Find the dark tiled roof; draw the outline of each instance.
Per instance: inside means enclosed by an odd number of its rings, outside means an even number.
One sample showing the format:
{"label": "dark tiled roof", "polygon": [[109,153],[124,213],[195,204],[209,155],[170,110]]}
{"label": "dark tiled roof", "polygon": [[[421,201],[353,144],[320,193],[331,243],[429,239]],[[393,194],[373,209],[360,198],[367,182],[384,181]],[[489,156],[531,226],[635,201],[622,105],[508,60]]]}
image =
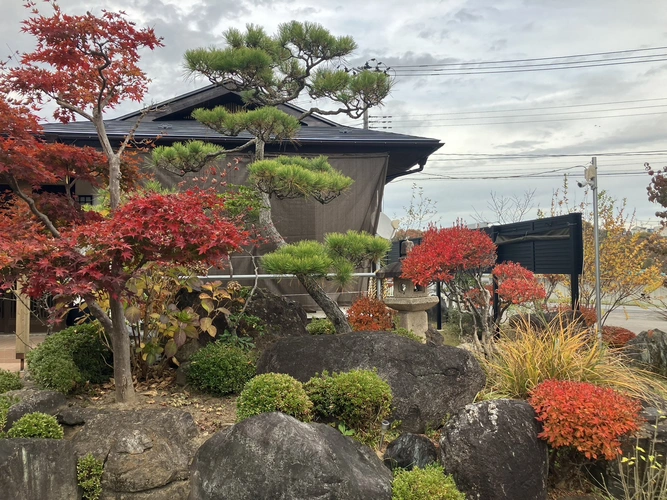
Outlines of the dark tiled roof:
{"label": "dark tiled roof", "polygon": [[[388,144],[410,146],[429,146],[439,148],[441,143],[436,139],[342,126],[335,127],[321,126],[307,126],[301,128],[297,134],[296,140],[301,143],[320,143]],[[218,133],[194,120],[180,120],[176,121],[156,121],[141,123],[135,134],[136,139],[154,138],[161,135],[165,141],[199,139],[215,142],[244,142],[250,139],[251,135],[247,133],[242,133],[235,137],[227,136]],[[89,122],[74,122],[66,124],[56,123],[49,123],[42,126],[47,137],[56,136],[62,140],[82,138],[97,139],[97,135],[93,124]],[[109,138],[122,138],[129,132],[134,122],[130,121],[108,120],[105,124]]]}

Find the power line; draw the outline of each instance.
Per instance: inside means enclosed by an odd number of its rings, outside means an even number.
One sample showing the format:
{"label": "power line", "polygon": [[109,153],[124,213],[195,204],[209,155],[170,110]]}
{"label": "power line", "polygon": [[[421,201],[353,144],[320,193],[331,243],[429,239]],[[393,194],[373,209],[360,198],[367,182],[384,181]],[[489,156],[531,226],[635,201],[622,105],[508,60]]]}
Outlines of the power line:
{"label": "power line", "polygon": [[667,49],[667,46],[663,46],[659,47],[655,47],[639,49],[629,49],[618,51],[603,52],[579,54],[563,56],[559,56],[536,58],[492,61],[454,63],[440,63],[411,65],[393,65],[392,68],[430,67],[451,66],[461,65],[484,64],[510,63],[554,60],[574,58],[592,57],[596,56],[622,54],[625,53],[632,53]]}
{"label": "power line", "polygon": [[[495,119],[531,117],[554,116],[580,114],[601,113],[630,110],[662,108],[667,107],[667,104],[662,104],[658,105],[639,106],[629,107],[615,108],[596,110],[574,111],[567,111],[550,113],[534,114],[524,114],[504,115],[489,117],[478,116],[472,117],[440,118],[429,120],[424,120],[416,118],[410,115],[405,115],[410,118],[403,118],[395,119],[392,115],[386,120],[371,120],[370,123],[404,123],[408,122],[431,123],[438,123],[443,121],[468,120],[477,120],[486,118]],[[430,115],[433,116],[441,116],[439,115]]]}
{"label": "power line", "polygon": [[482,153],[434,153],[429,156],[457,156],[472,157],[470,156],[489,158],[548,158],[571,157],[613,156],[621,156],[652,155],[667,155],[667,150],[650,150],[646,151],[634,151],[616,152],[592,153],[571,154],[573,153],[553,154],[536,154],[528,153],[524,154],[520,153],[512,154]]}
{"label": "power line", "polygon": [[[395,73],[399,74],[404,74],[412,72],[428,71],[437,72],[453,71],[486,70],[512,69],[521,68],[537,68],[591,64],[592,63],[607,63],[613,61],[622,61],[649,62],[659,57],[665,58],[667,53],[659,54],[634,56],[615,58],[605,58],[576,61],[556,62],[552,62],[533,64],[516,64],[501,66],[477,67],[451,68],[437,68],[426,70],[421,70],[417,69],[411,70],[400,70]],[[475,65],[475,63],[467,63],[470,65]],[[620,64],[627,64],[625,63],[617,63]]]}
{"label": "power line", "polygon": [[[550,173],[543,175],[534,175],[530,176],[522,175],[485,176],[471,176],[445,177],[447,176],[416,177],[420,174],[415,174],[409,178],[401,177],[391,182],[415,181],[417,180],[421,181],[425,180],[434,181],[438,180],[443,181],[472,180],[524,180],[528,177],[532,179],[561,179],[564,175],[555,175]],[[637,176],[641,175],[645,176],[646,172],[617,172],[615,173],[598,173],[598,176],[613,177],[618,177]]]}
{"label": "power line", "polygon": [[667,61],[667,57],[660,59],[656,59],[637,61],[630,61],[609,63],[593,64],[586,64],[571,66],[565,66],[538,68],[522,67],[518,66],[514,69],[493,70],[489,71],[480,70],[476,71],[453,72],[445,73],[432,72],[428,73],[424,72],[404,72],[402,73],[396,72],[396,76],[420,77],[421,76],[456,76],[477,75],[492,74],[513,73],[524,72],[547,71],[559,70],[576,69],[611,66],[631,64],[636,64],[650,62],[658,62]]}
{"label": "power line", "polygon": [[[603,105],[624,104],[667,100],[667,97],[662,98],[657,98],[634,100],[596,103],[582,104],[565,105],[542,107],[520,108],[497,110],[488,110],[468,111],[444,113],[437,113],[410,115],[404,115],[413,117],[424,116],[443,116],[468,114],[491,113],[497,113],[517,111],[528,111],[539,110],[558,109],[578,107],[598,106]],[[390,118],[404,116],[402,115],[370,115],[370,118]]]}
{"label": "power line", "polygon": [[[580,117],[572,118],[564,118],[540,120],[507,121],[501,122],[471,123],[459,124],[461,123],[451,124],[440,124],[434,125],[428,124],[422,125],[418,124],[412,125],[399,125],[395,128],[419,128],[430,127],[434,128],[451,127],[484,126],[515,124],[542,123],[555,122],[600,119],[605,119],[627,117],[647,116],[667,114],[667,111],[663,112],[638,113],[630,114],[625,114],[609,116]],[[380,129],[385,127],[373,127],[373,129]]]}

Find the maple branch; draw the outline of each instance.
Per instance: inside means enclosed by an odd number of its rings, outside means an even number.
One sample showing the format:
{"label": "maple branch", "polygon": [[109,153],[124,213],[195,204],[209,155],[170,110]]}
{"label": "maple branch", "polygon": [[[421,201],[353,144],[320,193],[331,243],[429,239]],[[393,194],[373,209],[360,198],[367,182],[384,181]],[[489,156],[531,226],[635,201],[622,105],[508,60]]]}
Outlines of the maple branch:
{"label": "maple branch", "polygon": [[130,141],[133,137],[143,119],[150,110],[150,108],[145,108],[140,115],[133,126],[125,137],[118,149],[116,154],[120,157],[124,152]]}
{"label": "maple branch", "polygon": [[57,96],[51,95],[49,96],[54,99],[58,105],[63,107],[67,109],[80,115],[88,120],[93,121],[93,117],[81,108],[70,103],[64,100]]}
{"label": "maple branch", "polygon": [[6,178],[13,192],[27,204],[32,212],[44,225],[54,237],[58,238],[62,237],[60,233],[49,219],[47,215],[41,212],[37,207],[34,199],[29,196],[22,191],[15,177],[11,175],[7,175]]}
{"label": "maple branch", "polygon": [[111,318],[108,315],[102,308],[97,301],[92,295],[85,295],[84,299],[92,314],[102,325],[105,331],[109,332],[113,330],[113,326]]}

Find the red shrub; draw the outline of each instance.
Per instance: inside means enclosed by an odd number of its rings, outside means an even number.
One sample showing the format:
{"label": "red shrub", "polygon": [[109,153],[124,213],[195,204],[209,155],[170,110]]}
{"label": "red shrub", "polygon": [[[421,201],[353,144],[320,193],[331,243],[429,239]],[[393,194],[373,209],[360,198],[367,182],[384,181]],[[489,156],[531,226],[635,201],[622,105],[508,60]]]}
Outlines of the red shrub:
{"label": "red shrub", "polygon": [[636,337],[635,333],[625,328],[616,326],[603,326],[602,331],[602,338],[605,343],[612,347],[617,348],[624,347],[627,343],[629,341]]}
{"label": "red shrub", "polygon": [[537,420],[543,423],[543,430],[538,436],[548,442],[553,448],[574,447],[590,459],[596,459],[600,456],[610,461],[621,454],[619,437],[638,430],[640,403],[617,392],[612,389],[599,387],[589,383],[552,380],[548,380],[535,387],[528,401],[537,413]]}
{"label": "red shrub", "polygon": [[579,311],[584,322],[587,327],[593,326],[597,320],[596,309],[593,307],[580,306]]}
{"label": "red shrub", "polygon": [[393,320],[395,312],[390,309],[381,301],[377,299],[368,297],[361,297],[354,302],[348,311],[348,321],[354,331],[390,331],[394,329]]}

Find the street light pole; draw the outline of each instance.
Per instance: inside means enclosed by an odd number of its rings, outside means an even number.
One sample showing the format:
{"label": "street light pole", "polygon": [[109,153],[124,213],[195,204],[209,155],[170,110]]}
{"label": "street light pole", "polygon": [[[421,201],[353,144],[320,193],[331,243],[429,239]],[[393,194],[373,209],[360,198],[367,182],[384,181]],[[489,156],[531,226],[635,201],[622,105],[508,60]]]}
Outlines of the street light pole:
{"label": "street light pole", "polygon": [[593,157],[591,161],[590,172],[587,172],[586,177],[591,186],[593,195],[594,240],[595,254],[595,286],[596,308],[597,333],[599,342],[602,342],[601,313],[601,290],[600,267],[600,249],[599,238],[598,215],[598,195],[597,172],[597,158]]}

